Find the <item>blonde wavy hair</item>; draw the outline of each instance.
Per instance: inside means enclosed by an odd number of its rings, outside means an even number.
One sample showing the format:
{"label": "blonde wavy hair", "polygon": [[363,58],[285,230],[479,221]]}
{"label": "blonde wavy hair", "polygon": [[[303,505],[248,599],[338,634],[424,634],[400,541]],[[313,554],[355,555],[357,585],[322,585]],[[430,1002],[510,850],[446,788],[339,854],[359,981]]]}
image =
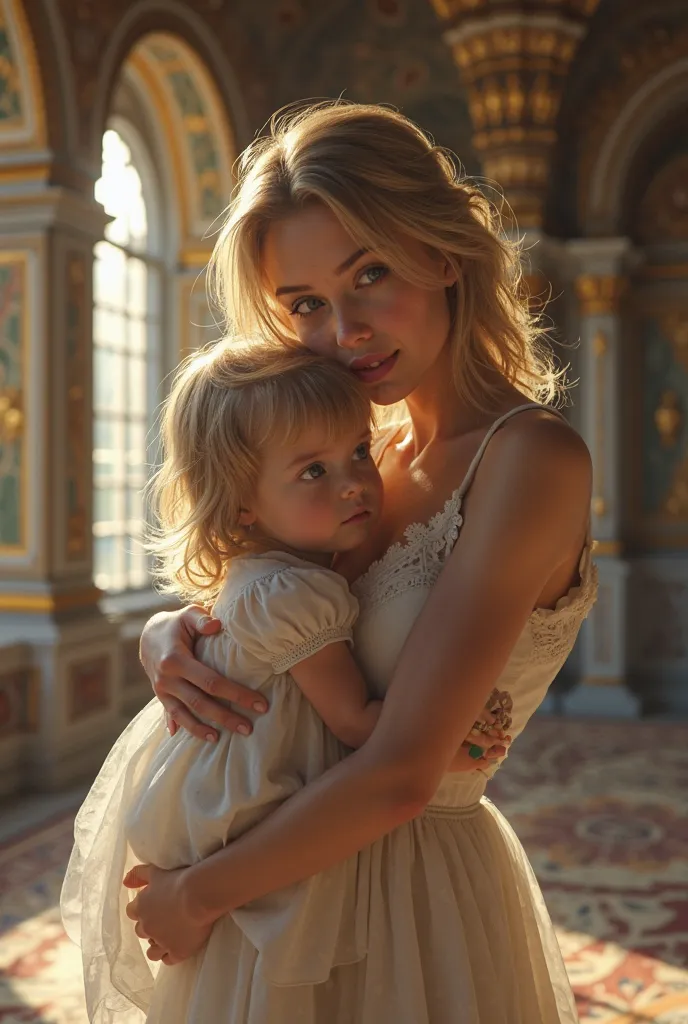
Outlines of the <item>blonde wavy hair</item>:
{"label": "blonde wavy hair", "polygon": [[189,357],[179,368],[161,414],[162,465],[150,484],[150,494],[157,519],[149,546],[157,559],[156,579],[160,590],[206,604],[218,595],[231,557],[262,545],[240,525],[240,511],[253,496],[260,472],[262,455],[270,445],[291,446],[305,430],[321,424],[330,440],[371,425],[371,404],[362,386],[345,367],[308,351],[264,340],[240,342],[226,340],[212,345]]}
{"label": "blonde wavy hair", "polygon": [[378,255],[401,277],[420,286],[436,286],[436,280],[413,262],[404,246],[405,239],[414,239],[441,254],[456,270],[458,282],[449,292],[452,327],[451,339],[455,385],[459,399],[486,411],[496,393],[495,370],[532,399],[548,403],[554,401],[562,384],[539,319],[532,314],[522,285],[521,248],[503,229],[501,209],[464,176],[452,155],[436,145],[414,123],[396,111],[379,106],[334,101],[274,115],[268,134],[252,142],[238,161],[238,184],[211,260],[210,287],[227,323],[242,332],[256,332],[293,343],[296,339],[284,313],[269,291],[262,269],[263,246],[270,225],[316,200],[330,209],[357,245]]}

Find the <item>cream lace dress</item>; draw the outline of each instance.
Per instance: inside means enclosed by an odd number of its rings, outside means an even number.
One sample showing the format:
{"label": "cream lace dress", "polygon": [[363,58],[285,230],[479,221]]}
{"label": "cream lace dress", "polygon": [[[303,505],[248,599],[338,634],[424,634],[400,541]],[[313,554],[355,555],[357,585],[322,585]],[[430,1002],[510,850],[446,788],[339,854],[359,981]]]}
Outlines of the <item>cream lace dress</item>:
{"label": "cream lace dress", "polygon": [[[493,770],[447,775],[424,813],[317,879],[311,890],[314,902],[302,904],[304,929],[292,929],[289,945],[280,942],[278,904],[269,904],[262,946],[235,914],[218,921],[204,951],[179,967],[162,968],[149,1021],[170,1024],[183,1020],[197,1024],[575,1024],[578,1019],[566,972],[539,887],[520,844],[503,817],[483,794]],[[511,416],[536,406],[528,403],[499,419],[488,433],[462,484],[429,523],[409,526],[403,542],[393,546],[352,587],[361,609],[354,633],[356,655],[376,696],[383,696],[407,636],[456,542],[462,523],[462,502],[492,434]],[[580,561],[580,582],[551,609],[533,611],[490,698],[490,705],[513,736],[519,735],[569,654],[581,624],[595,601],[597,581],[588,541]],[[102,801],[81,842],[87,862],[110,856],[119,841],[110,821],[101,854],[91,833],[103,822]],[[144,976],[140,950],[127,934],[127,984]],[[295,973],[278,978],[269,969],[265,945],[275,941],[275,968],[283,952]],[[110,914],[118,932],[121,909],[114,906]],[[97,942],[107,929],[96,913]],[[88,903],[88,888],[83,882],[82,909]],[[112,1013],[97,1020],[125,1019]]]}

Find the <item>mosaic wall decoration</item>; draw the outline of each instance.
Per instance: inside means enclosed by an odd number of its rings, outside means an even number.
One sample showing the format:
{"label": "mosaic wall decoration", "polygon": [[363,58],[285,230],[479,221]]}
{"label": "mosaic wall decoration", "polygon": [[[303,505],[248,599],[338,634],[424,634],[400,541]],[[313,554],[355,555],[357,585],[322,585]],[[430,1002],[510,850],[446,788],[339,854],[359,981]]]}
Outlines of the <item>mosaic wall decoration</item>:
{"label": "mosaic wall decoration", "polygon": [[159,42],[149,41],[145,46],[145,52],[155,60],[175,103],[176,112],[184,128],[187,155],[195,181],[199,217],[209,225],[221,214],[229,199],[223,178],[222,158],[217,144],[217,131],[208,99],[203,93],[203,88],[189,61],[178,48]]}
{"label": "mosaic wall decoration", "polygon": [[109,702],[109,692],[110,660],[107,655],[101,655],[74,665],[70,669],[68,696],[68,721],[72,723],[97,712],[107,709]]}
{"label": "mosaic wall decoration", "polygon": [[0,252],[0,554],[21,553],[26,547],[26,515],[25,492],[23,387],[26,364],[27,329],[26,320],[26,255],[21,253]]}
{"label": "mosaic wall decoration", "polygon": [[83,253],[69,253],[66,267],[66,462],[66,550],[68,560],[79,560],[86,556],[88,549],[88,513],[87,488],[90,483],[88,442],[86,394],[87,347],[89,343],[88,326],[86,263]]}
{"label": "mosaic wall decoration", "polygon": [[0,130],[10,124],[15,125],[22,120],[22,98],[20,78],[13,45],[11,40],[6,8],[4,4],[0,8]]}
{"label": "mosaic wall decoration", "polygon": [[45,119],[41,80],[33,40],[23,8],[22,0],[0,0],[0,144],[3,148],[34,147],[42,148],[46,144]]}
{"label": "mosaic wall decoration", "polygon": [[679,314],[668,313],[645,317],[642,326],[643,421],[642,508],[644,514],[670,522],[688,523],[688,318]]}

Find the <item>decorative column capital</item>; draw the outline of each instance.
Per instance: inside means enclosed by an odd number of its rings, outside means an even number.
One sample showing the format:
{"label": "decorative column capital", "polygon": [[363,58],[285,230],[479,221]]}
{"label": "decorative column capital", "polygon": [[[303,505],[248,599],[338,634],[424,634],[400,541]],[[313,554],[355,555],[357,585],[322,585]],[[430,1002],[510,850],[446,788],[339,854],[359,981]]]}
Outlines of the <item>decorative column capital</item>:
{"label": "decorative column capital", "polygon": [[575,283],[581,311],[585,315],[599,315],[618,312],[621,298],[628,286],[628,279],[622,276],[606,275],[600,276],[585,274],[577,277]]}
{"label": "decorative column capital", "polygon": [[566,247],[581,311],[585,315],[604,315],[618,312],[620,301],[628,286],[628,275],[642,260],[642,254],[634,248],[629,238],[578,239],[567,242]]}
{"label": "decorative column capital", "polygon": [[553,147],[556,140],[556,120],[568,70],[581,40],[585,34],[587,21],[597,7],[599,0],[508,0],[430,0],[445,25],[444,38],[450,46],[466,87],[474,130],[473,145],[482,158],[485,175],[496,179],[503,188],[521,227],[539,227],[542,223]]}

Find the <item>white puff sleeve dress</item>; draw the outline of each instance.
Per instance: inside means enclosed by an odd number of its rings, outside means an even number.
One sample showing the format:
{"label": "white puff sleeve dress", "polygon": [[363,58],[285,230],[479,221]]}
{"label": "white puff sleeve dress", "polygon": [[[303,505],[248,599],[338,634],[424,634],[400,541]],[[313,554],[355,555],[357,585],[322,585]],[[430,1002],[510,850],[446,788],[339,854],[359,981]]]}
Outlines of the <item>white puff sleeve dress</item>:
{"label": "white puff sleeve dress", "polygon": [[184,731],[168,736],[161,705],[154,699],[128,726],[109,755],[76,819],[74,848],[62,892],[62,915],[69,936],[81,946],[89,1019],[100,1024],[117,1021],[158,1021],[172,1024],[213,1019],[203,1013],[214,986],[207,972],[216,962],[217,999],[232,998],[222,990],[222,949],[214,948],[233,927],[232,945],[248,943],[259,954],[254,966],[254,983],[270,986],[314,985],[326,980],[334,966],[354,963],[365,957],[367,946],[367,874],[359,858],[352,858],[317,876],[265,897],[231,913],[197,957],[171,968],[149,962],[124,908],[135,894],[121,887],[122,877],[137,862],[169,869],[198,862],[255,825],[283,801],[345,756],[347,750],[329,731],[289,675],[290,668],[328,644],[350,640],[359,607],[342,576],[284,553],[236,558],[213,613],[222,620],[223,632],[198,642],[197,657],[229,678],[264,694],[271,708],[267,714],[255,716],[250,738],[223,731],[217,744],[201,741]]}

